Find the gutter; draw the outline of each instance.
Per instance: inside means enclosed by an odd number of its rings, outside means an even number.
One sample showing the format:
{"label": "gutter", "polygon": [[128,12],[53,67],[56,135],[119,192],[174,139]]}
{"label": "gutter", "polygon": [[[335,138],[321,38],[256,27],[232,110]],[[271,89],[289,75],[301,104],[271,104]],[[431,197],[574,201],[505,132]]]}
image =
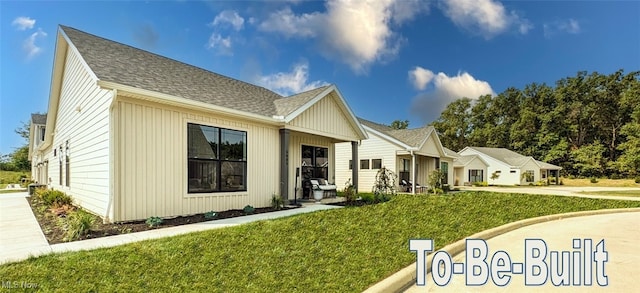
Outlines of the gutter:
{"label": "gutter", "polygon": [[114,165],[115,161],[115,153],[114,132],[112,118],[113,109],[114,109],[117,103],[118,97],[118,93],[117,89],[112,89],[112,99],[111,103],[109,107],[109,139],[110,143],[109,148],[109,195],[107,204],[107,208],[105,214],[104,221],[109,222],[112,220],[109,216],[111,211],[115,195],[115,169]]}
{"label": "gutter", "polygon": [[203,110],[208,110],[223,113],[231,116],[244,118],[268,124],[281,126],[284,121],[278,117],[268,117],[256,114],[218,106],[211,104],[192,100],[154,91],[142,89],[117,83],[99,80],[98,79],[97,85],[103,89],[118,90],[124,93],[128,93],[149,98],[151,100],[160,101],[184,107],[202,111]]}

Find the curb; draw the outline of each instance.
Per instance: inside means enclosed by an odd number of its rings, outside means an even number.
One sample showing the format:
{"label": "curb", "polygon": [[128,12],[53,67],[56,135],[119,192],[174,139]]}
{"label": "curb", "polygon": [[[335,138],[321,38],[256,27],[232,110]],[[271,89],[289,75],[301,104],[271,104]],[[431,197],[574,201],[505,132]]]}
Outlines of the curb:
{"label": "curb", "polygon": [[[494,237],[523,227],[546,222],[576,217],[619,213],[636,212],[640,212],[640,208],[625,208],[621,209],[612,209],[572,212],[568,213],[543,216],[521,220],[486,230],[480,232],[464,238],[446,246],[437,251],[447,251],[452,257],[466,250],[465,249],[466,238],[470,238],[487,240]],[[365,290],[366,293],[381,292],[401,292],[411,287],[416,281],[416,262],[404,268]],[[435,253],[431,253],[427,258],[425,274],[431,273],[432,260]]]}

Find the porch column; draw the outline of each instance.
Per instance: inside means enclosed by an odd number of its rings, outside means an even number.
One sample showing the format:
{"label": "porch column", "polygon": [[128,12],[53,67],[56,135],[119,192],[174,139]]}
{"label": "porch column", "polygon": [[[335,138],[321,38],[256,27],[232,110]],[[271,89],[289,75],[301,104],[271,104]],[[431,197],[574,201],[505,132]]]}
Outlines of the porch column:
{"label": "porch column", "polygon": [[358,154],[358,143],[357,141],[353,141],[351,142],[352,150],[352,182],[354,189],[355,187],[356,195],[358,191],[358,169],[359,165]]}
{"label": "porch column", "polygon": [[416,166],[415,158],[416,160],[415,155],[412,150],[411,154],[412,158],[412,168],[411,172],[412,176],[412,186],[411,191],[412,189],[412,194],[415,195],[416,191],[416,181],[415,164]]}
{"label": "porch column", "polygon": [[560,185],[559,172],[559,170],[555,170],[556,180],[556,185]]}
{"label": "porch column", "polygon": [[289,153],[288,149],[289,145],[290,129],[280,129],[280,159],[280,190],[281,196],[285,201],[288,200],[288,189],[289,179],[288,175],[289,165]]}

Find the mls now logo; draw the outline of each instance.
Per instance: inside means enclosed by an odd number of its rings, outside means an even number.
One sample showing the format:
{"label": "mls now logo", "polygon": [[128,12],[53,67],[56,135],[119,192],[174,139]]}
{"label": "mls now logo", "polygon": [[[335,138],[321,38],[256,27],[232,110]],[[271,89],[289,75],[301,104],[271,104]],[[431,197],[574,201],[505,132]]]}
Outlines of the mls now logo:
{"label": "mls now logo", "polygon": [[[509,284],[512,275],[523,274],[525,286],[537,286],[545,284],[549,279],[554,286],[593,286],[594,278],[599,286],[608,286],[608,278],[605,269],[605,265],[608,260],[608,253],[605,249],[605,242],[603,238],[594,248],[592,239],[573,239],[572,244],[574,251],[549,251],[546,242],[541,239],[525,239],[525,258],[523,262],[514,262],[506,251],[497,251],[490,257],[487,242],[482,239],[467,239],[465,245],[465,263],[453,263],[451,256],[445,251],[437,251],[433,256],[431,268],[431,275],[435,284],[439,286],[446,286],[451,280],[453,274],[465,274],[466,286],[478,286],[486,284],[489,278],[496,286],[505,286]],[[416,285],[421,286],[426,285],[426,257],[428,253],[433,251],[434,244],[432,239],[410,239],[409,244],[410,251],[416,252]]]}

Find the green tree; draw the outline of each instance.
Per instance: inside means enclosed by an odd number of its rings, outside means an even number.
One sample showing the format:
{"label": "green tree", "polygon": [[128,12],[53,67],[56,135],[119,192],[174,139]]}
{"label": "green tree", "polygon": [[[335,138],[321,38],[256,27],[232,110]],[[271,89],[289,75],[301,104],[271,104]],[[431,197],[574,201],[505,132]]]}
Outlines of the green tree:
{"label": "green tree", "polygon": [[434,127],[441,135],[441,141],[444,146],[451,148],[455,150],[460,150],[468,145],[471,128],[471,100],[468,98],[461,98],[449,104],[437,120],[432,123]]}
{"label": "green tree", "polygon": [[604,170],[603,157],[605,150],[605,146],[598,141],[591,144],[585,145],[571,152],[572,159],[573,159],[575,168],[578,172],[580,176],[589,177],[597,177],[602,175]]}
{"label": "green tree", "polygon": [[391,124],[390,126],[391,128],[399,130],[400,129],[407,129],[409,125],[409,121],[407,120],[394,120]]}

